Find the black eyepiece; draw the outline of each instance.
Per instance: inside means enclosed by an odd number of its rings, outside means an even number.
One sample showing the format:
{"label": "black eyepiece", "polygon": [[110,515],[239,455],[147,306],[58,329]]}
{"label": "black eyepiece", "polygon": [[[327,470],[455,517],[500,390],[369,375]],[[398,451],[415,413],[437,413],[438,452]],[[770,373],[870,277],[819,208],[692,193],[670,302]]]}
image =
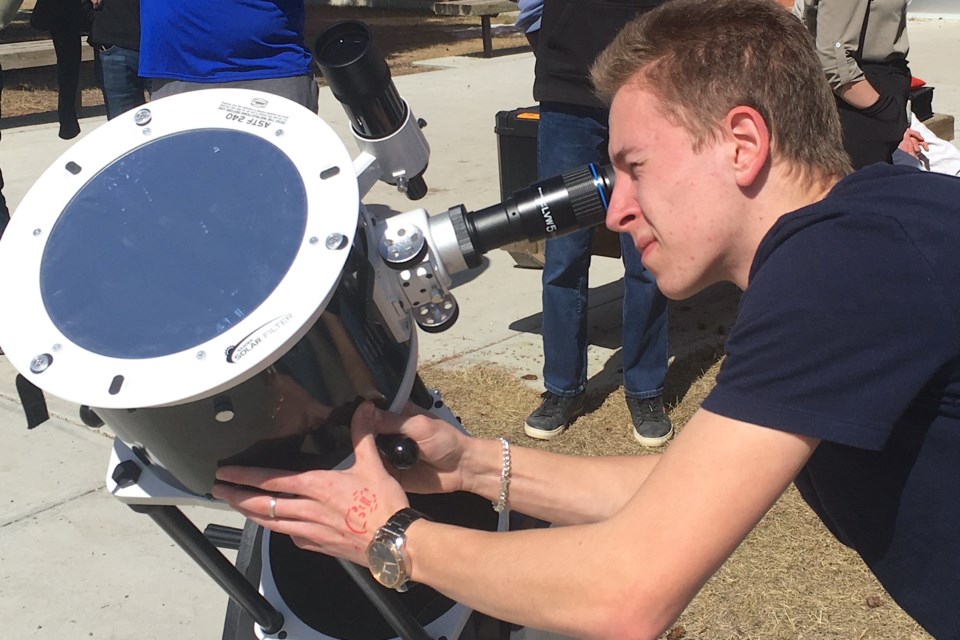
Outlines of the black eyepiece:
{"label": "black eyepiece", "polygon": [[[462,212],[462,227],[475,251],[465,252],[469,262],[490,250],[518,241],[535,241],[598,225],[604,221],[614,182],[614,171],[610,165],[600,166],[589,164],[559,176],[547,179],[515,192],[513,196],[496,205],[470,213]],[[460,220],[454,220],[455,226],[460,226]],[[456,215],[451,209],[452,218]]]}

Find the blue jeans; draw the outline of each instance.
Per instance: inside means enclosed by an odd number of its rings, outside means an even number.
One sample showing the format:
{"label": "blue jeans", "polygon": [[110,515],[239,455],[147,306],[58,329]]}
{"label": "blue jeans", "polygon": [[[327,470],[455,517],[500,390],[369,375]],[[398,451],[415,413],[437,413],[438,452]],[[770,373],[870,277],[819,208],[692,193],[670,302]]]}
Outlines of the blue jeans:
{"label": "blue jeans", "polygon": [[[544,370],[544,386],[550,392],[563,396],[571,396],[586,390],[588,279],[593,228],[547,240],[542,278]],[[667,323],[666,300],[656,287],[655,279],[641,264],[640,256],[628,235],[621,234],[621,249],[625,268],[623,310],[622,354],[625,394],[640,399],[661,395],[667,368]],[[541,104],[537,145],[539,174],[542,179],[557,175],[590,162],[607,163],[607,111],[599,109],[546,102]]]}
{"label": "blue jeans", "polygon": [[138,76],[139,52],[116,46],[109,46],[103,51],[97,50],[95,54],[95,64],[97,75],[104,97],[108,120],[130,110],[145,104],[146,81]]}

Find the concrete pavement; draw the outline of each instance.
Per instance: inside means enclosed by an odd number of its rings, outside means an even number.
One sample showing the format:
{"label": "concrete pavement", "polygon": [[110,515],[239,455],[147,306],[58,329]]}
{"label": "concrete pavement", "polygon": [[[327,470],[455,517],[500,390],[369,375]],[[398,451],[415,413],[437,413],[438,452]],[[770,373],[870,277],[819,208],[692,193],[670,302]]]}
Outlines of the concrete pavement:
{"label": "concrete pavement", "polygon": [[[0,356],[0,427],[4,431],[0,465],[0,619],[11,638],[204,639],[220,638],[226,597],[149,519],[137,515],[107,494],[103,486],[111,439],[79,425],[74,405],[50,399],[54,419],[31,432],[26,431],[13,387],[14,369]],[[456,58],[433,61],[440,70],[395,79],[399,92],[428,124],[426,132],[432,151],[427,180],[431,194],[414,205],[385,185],[377,185],[364,202],[403,211],[420,206],[435,214],[461,202],[473,210],[499,201],[494,113],[532,103],[533,55],[523,54],[488,59]],[[421,362],[457,367],[483,362],[495,362],[522,374],[540,374],[539,302],[540,272],[515,268],[509,255],[495,250],[488,257],[482,272],[455,290],[461,306],[461,320],[448,333],[421,336]],[[960,85],[954,60],[960,53],[960,21],[924,20],[909,23],[913,72],[935,87],[934,110],[960,116]],[[72,144],[58,140],[55,124],[3,131],[0,160],[6,182],[5,194],[14,208],[38,175]],[[619,335],[620,268],[616,260],[597,258],[593,268],[591,374],[616,361]],[[321,114],[342,137],[349,150],[356,150],[342,109],[325,89],[321,94]],[[236,514],[192,508],[187,512],[200,524],[210,521],[240,525]],[[694,324],[705,306],[694,301],[672,310]],[[728,296],[714,295],[712,311],[729,318],[734,311]],[[85,133],[100,125],[102,118],[82,121]],[[684,340],[687,349],[697,341]]]}

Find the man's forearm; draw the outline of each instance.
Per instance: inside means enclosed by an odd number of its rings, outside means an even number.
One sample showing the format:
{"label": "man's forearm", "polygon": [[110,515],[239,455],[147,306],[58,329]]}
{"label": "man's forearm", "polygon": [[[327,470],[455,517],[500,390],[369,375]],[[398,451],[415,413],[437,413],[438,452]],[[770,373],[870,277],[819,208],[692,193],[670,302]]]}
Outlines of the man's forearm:
{"label": "man's forearm", "polygon": [[581,639],[590,638],[655,638],[665,622],[650,616],[639,626],[631,619],[637,609],[657,609],[663,604],[650,597],[645,603],[627,602],[626,594],[632,592],[626,563],[622,562],[612,537],[604,534],[606,523],[578,526],[497,533],[473,531],[436,523],[419,521],[411,527],[407,541],[413,581],[426,583],[459,602],[500,619]]}
{"label": "man's forearm", "polygon": [[842,86],[838,92],[840,98],[852,106],[858,109],[866,109],[875,104],[879,98],[879,94],[871,84],[866,80],[861,80]]}
{"label": "man's forearm", "polygon": [[[433,522],[417,521],[408,529],[407,546],[412,581],[425,583],[456,600],[495,617],[580,638],[654,639],[668,626],[777,499],[815,449],[817,441],[699,411],[662,457],[640,457],[641,466],[633,469],[617,460],[557,457],[541,451],[519,450],[515,467],[518,472],[526,466],[547,479],[541,484],[518,473],[516,509],[534,509],[526,502],[547,494],[554,504],[570,504],[579,520],[588,524],[501,533],[474,531]],[[640,488],[609,516],[598,518],[635,485]],[[492,471],[497,449],[481,455]],[[493,497],[493,483],[484,478],[483,496]],[[608,491],[618,496],[615,501],[604,498]],[[590,479],[579,474],[596,473]]]}
{"label": "man's forearm", "polygon": [[[564,456],[545,451],[514,446],[512,450],[512,469],[507,503],[510,509],[559,525],[590,523],[605,519],[618,511],[636,492],[660,459],[655,455],[614,457]],[[494,440],[477,440],[472,443],[470,454],[465,464],[469,471],[465,475],[465,489],[494,501],[498,498],[501,486],[500,476],[502,464],[501,444]]]}

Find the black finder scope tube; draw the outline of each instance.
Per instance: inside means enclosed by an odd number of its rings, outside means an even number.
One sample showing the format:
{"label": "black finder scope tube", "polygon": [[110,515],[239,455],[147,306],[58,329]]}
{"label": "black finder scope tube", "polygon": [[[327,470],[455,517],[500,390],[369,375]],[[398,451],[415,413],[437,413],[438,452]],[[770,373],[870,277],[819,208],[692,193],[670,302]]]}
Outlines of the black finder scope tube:
{"label": "black finder scope tube", "polygon": [[546,179],[518,191],[501,203],[473,212],[455,208],[449,211],[467,267],[479,266],[481,254],[516,241],[536,241],[603,224],[614,182],[614,171],[610,165],[598,166],[591,163],[558,176]]}
{"label": "black finder scope tube", "polygon": [[403,124],[407,115],[407,108],[391,79],[391,74],[383,56],[373,43],[372,35],[367,25],[358,21],[340,21],[331,26],[318,37],[315,44],[315,59],[333,94],[344,107],[355,131],[364,138],[377,139],[386,137],[396,132]]}
{"label": "black finder scope tube", "polygon": [[[356,134],[368,140],[381,140],[398,132],[408,117],[408,107],[399,94],[391,78],[391,72],[383,56],[374,44],[371,31],[364,22],[347,20],[335,23],[319,36],[314,45],[315,60],[333,94],[343,106]],[[417,200],[426,195],[428,189],[421,173],[408,179],[406,192],[408,199]]]}

